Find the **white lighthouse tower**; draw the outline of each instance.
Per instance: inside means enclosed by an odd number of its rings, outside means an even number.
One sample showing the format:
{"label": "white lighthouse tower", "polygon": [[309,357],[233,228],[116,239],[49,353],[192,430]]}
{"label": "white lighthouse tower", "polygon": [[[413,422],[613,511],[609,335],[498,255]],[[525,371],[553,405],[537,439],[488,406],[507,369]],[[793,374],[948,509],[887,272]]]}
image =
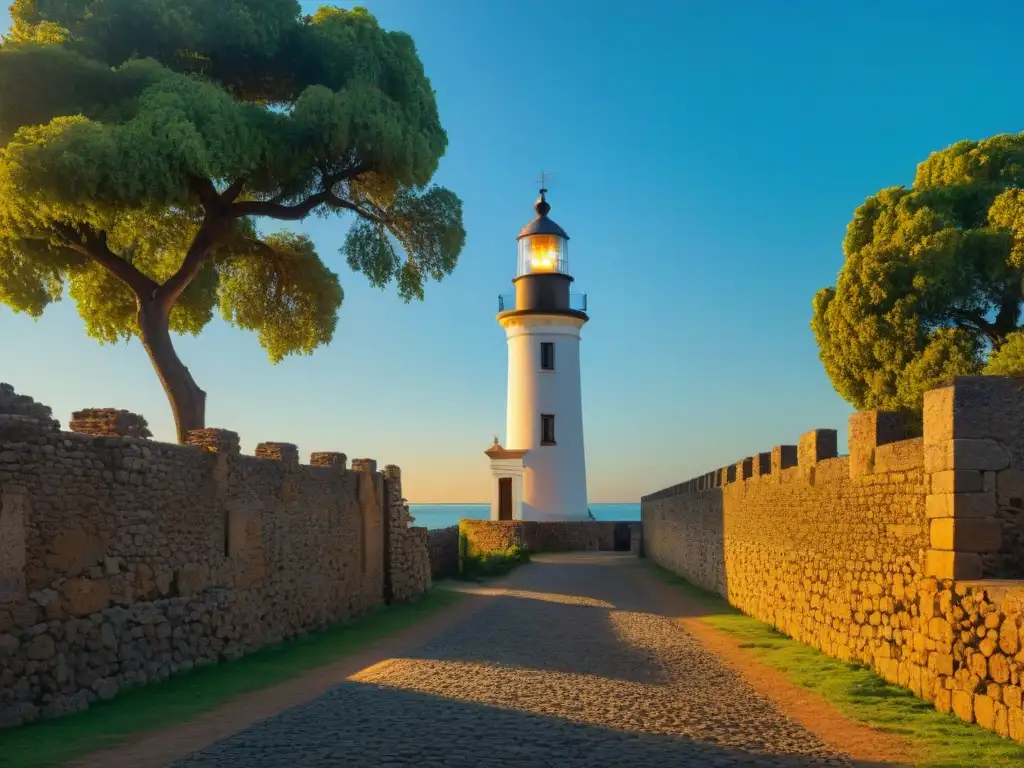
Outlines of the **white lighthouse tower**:
{"label": "white lighthouse tower", "polygon": [[585,520],[589,518],[582,413],[579,345],[581,328],[588,320],[585,295],[569,294],[573,280],[568,271],[568,234],[548,217],[551,207],[545,199],[547,190],[542,188],[535,208],[537,216],[524,227],[518,237],[518,262],[514,296],[499,296],[498,322],[506,332],[508,347],[508,375],[506,448],[496,439],[486,454],[491,460],[492,482],[491,520]]}

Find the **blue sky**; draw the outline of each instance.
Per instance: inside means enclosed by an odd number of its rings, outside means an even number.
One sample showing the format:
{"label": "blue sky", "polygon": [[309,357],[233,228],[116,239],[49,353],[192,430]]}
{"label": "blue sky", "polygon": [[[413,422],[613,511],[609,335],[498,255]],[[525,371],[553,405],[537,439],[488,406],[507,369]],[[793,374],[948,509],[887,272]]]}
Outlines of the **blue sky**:
{"label": "blue sky", "polygon": [[[541,167],[558,173],[550,194],[552,217],[569,232],[575,289],[588,293],[591,316],[581,346],[590,500],[623,502],[823,427],[838,427],[843,446],[849,408],[834,392],[820,365],[809,325],[812,298],[842,267],[842,235],[855,207],[881,187],[910,183],[917,163],[956,140],[1024,130],[1024,103],[1017,96],[1019,8],[1005,1],[973,8],[950,2],[786,3],[569,0],[365,0],[384,26],[412,34],[435,89],[450,143],[436,178],[463,198],[468,242],[454,276],[428,288],[425,303],[408,305],[348,272],[337,253],[348,222],[341,219],[304,224],[326,261],[340,273],[346,293],[335,341],[312,356],[271,366],[253,336],[215,321],[200,338],[181,338],[178,352],[209,394],[208,423],[239,431],[246,451],[263,439],[296,442],[302,451],[337,450],[403,466],[406,495],[413,501],[473,501],[486,499],[489,473],[483,451],[504,428],[506,350],[503,332],[494,320],[497,293],[509,291],[516,264],[515,235],[529,218]],[[139,344],[102,347],[86,337],[72,303],[65,301],[36,322],[0,307],[0,378],[51,406],[65,424],[73,408],[117,406],[143,413],[161,439],[172,436],[170,409]]]}

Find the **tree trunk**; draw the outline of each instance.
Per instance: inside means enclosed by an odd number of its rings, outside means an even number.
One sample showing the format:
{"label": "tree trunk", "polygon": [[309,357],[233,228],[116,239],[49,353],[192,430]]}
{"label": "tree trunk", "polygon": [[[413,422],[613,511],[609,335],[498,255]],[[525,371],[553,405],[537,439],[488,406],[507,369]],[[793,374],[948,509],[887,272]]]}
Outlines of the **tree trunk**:
{"label": "tree trunk", "polygon": [[137,317],[142,341],[169,400],[175,420],[178,443],[185,443],[189,430],[205,428],[206,393],[196,384],[189,371],[180,360],[174,349],[169,329],[169,311],[152,299],[139,299]]}
{"label": "tree trunk", "polygon": [[994,350],[1000,348],[1010,333],[1019,330],[1020,298],[1018,294],[1006,296],[993,322],[994,334],[992,341]]}

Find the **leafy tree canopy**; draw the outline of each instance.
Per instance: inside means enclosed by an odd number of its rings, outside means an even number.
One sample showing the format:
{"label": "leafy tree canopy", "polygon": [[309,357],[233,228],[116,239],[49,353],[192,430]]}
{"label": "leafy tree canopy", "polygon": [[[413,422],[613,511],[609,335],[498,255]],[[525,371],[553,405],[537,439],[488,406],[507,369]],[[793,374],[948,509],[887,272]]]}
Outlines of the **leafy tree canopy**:
{"label": "leafy tree canopy", "polygon": [[394,281],[404,299],[422,298],[424,281],[451,273],[464,242],[460,200],[447,189],[428,186],[447,145],[432,90],[409,35],[382,30],[367,10],[326,8],[304,17],[296,0],[14,0],[11,31],[0,48],[0,302],[36,317],[68,287],[91,336],[108,343],[140,333],[140,312],[151,303],[166,314],[171,331],[197,334],[218,310],[230,323],[255,331],[272,360],[310,351],[331,340],[343,294],[337,277],[321,260],[307,237],[283,232],[264,234],[256,220],[298,221],[309,215],[355,214],[341,249],[349,265],[379,287]]}
{"label": "leafy tree canopy", "polygon": [[856,209],[843,244],[845,260],[835,287],[822,289],[814,298],[812,326],[824,367],[839,394],[859,409],[921,411],[923,393],[955,375],[1024,373],[1024,337],[1020,324],[1024,249],[1024,134],[1004,134],[982,141],[963,141],[932,155],[918,166],[913,186],[883,189]]}

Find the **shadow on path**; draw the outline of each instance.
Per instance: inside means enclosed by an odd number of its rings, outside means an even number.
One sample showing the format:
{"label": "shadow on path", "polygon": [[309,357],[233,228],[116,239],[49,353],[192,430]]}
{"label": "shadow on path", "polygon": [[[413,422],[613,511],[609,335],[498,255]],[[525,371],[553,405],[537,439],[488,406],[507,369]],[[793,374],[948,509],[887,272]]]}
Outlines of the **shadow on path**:
{"label": "shadow on path", "polygon": [[829,755],[770,754],[732,749],[679,736],[621,731],[567,720],[371,684],[347,682],[331,689],[327,694],[240,733],[174,764],[178,768],[282,768],[286,766],[411,766],[455,768],[475,768],[483,766],[547,766],[600,768],[606,766],[666,767],[671,766],[867,766],[879,763],[860,763]]}
{"label": "shadow on path", "polygon": [[762,697],[689,634],[678,630],[647,572],[626,555],[547,555],[501,580],[502,591],[457,624],[401,656],[365,670],[313,699],[253,726],[175,765],[186,767],[257,768],[330,765],[454,767],[471,766],[867,766],[842,755],[813,732],[782,715],[769,698]]}

